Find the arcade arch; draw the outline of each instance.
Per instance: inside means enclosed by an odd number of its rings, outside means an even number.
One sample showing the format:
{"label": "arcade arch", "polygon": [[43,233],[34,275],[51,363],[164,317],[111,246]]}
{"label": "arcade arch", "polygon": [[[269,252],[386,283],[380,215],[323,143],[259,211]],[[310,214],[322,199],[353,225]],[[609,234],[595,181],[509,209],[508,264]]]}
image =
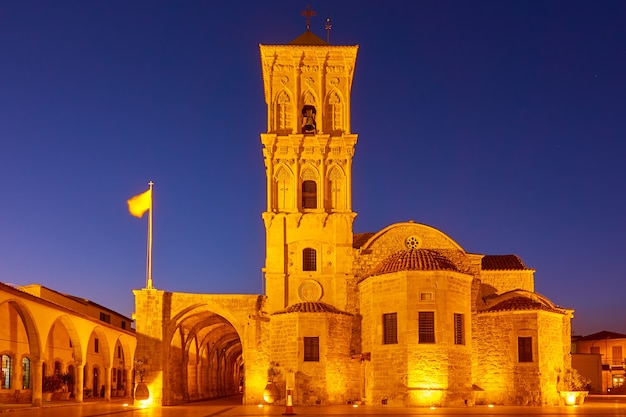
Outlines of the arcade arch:
{"label": "arcade arch", "polygon": [[223,316],[204,307],[198,307],[174,320],[170,330],[168,356],[169,373],[170,401],[187,401],[216,398],[242,393],[244,388],[244,369],[242,344],[239,334],[232,323]]}

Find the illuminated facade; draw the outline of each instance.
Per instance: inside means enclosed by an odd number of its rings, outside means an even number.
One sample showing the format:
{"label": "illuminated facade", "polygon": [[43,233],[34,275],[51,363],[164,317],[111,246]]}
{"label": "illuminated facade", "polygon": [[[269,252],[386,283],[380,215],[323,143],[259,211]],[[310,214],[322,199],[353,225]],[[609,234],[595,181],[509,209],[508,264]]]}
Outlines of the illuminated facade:
{"label": "illuminated facade", "polygon": [[534,273],[515,255],[496,256],[468,253],[451,238],[435,228],[413,222],[397,223],[375,233],[353,234],[352,161],[358,136],[351,129],[351,91],[358,46],[332,46],[308,31],[287,45],[259,45],[267,114],[267,131],[261,135],[267,183],[267,205],[262,215],[266,231],[265,295],[217,295],[172,293],[150,289],[136,291],[138,358],[147,358],[146,381],[158,405],[243,392],[246,405],[266,402],[284,404],[286,390],[291,389],[294,404],[336,404],[357,403],[403,406],[455,406],[482,403],[544,405],[558,403],[557,383],[560,373],[570,365],[570,322],[572,311],[555,306],[550,300],[534,292]]}
{"label": "illuminated facade", "polygon": [[[85,398],[99,397],[109,401],[112,397],[131,398],[133,359],[136,345],[135,332],[130,326],[130,319],[88,300],[60,293],[39,285],[16,287],[0,283],[0,354],[2,361],[0,393],[0,403],[30,403],[40,407],[43,399],[81,401]],[[44,377],[64,376],[64,384],[48,394],[44,392]]]}
{"label": "illuminated facade", "polygon": [[574,352],[571,365],[590,380],[590,392],[600,394],[626,394],[626,334],[606,331],[602,331],[594,334],[573,338]]}

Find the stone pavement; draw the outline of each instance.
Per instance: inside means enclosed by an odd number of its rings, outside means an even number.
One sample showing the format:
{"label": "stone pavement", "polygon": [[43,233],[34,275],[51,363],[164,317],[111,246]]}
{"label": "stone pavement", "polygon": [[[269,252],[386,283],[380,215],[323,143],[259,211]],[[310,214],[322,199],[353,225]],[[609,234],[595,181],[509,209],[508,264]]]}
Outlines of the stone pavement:
{"label": "stone pavement", "polygon": [[[292,411],[301,417],[326,415],[341,416],[357,416],[361,415],[378,416],[409,416],[422,415],[455,416],[543,416],[577,415],[582,416],[626,416],[626,396],[588,396],[583,406],[576,409],[572,407],[533,407],[497,406],[490,408],[484,405],[464,408],[439,408],[435,409],[376,406],[363,406],[355,407],[347,405],[317,406],[294,406]],[[132,405],[132,399],[116,399],[109,402],[97,398],[86,400],[83,404],[72,401],[58,401],[44,402],[43,407],[33,407],[29,404],[0,404],[0,413],[16,412],[15,417],[24,417],[32,415],[52,416],[77,415],[91,415],[95,412],[99,416],[111,415],[128,412],[134,415],[131,409],[140,410],[134,407],[125,408],[124,404]],[[282,416],[286,410],[285,406],[267,406],[261,407],[252,405],[242,406],[240,396],[185,404],[178,406],[164,407],[157,414],[161,416],[208,416],[218,415],[227,416]],[[154,413],[144,409],[142,415],[153,415]],[[106,407],[107,412],[100,411]]]}
{"label": "stone pavement", "polygon": [[82,404],[71,400],[48,401],[44,401],[42,407],[35,407],[30,404],[8,404],[0,403],[0,413],[19,411],[36,410],[41,408],[72,407],[77,407],[92,404],[123,404],[125,403],[132,404],[132,398],[116,399],[108,402],[103,399],[97,398],[93,398],[91,399],[86,399]]}

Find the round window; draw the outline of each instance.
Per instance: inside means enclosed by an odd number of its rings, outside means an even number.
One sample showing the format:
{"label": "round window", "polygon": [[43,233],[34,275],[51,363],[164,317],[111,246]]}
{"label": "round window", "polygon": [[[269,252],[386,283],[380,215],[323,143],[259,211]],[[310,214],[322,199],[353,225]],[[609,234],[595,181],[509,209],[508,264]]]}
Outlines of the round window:
{"label": "round window", "polygon": [[410,236],[406,239],[405,243],[407,248],[410,249],[414,249],[419,247],[420,243],[419,239],[415,236]]}

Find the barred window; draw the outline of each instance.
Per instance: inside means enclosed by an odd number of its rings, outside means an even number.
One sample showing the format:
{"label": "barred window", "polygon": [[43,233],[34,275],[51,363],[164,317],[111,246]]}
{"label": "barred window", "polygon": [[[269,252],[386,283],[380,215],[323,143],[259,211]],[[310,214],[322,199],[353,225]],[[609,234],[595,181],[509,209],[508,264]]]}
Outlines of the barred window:
{"label": "barred window", "polygon": [[308,362],[310,361],[315,362],[319,362],[319,337],[304,337],[304,361]]}
{"label": "barred window", "polygon": [[388,313],[383,315],[383,344],[398,344],[397,333],[397,313]]}
{"label": "barred window", "polygon": [[418,317],[418,324],[419,328],[418,333],[418,343],[435,343],[435,333],[434,312],[419,312]]}
{"label": "barred window", "polygon": [[316,182],[311,180],[306,180],[302,182],[302,208],[307,209],[313,209],[317,208],[317,189]]}
{"label": "barred window", "polygon": [[532,337],[518,337],[518,362],[533,362],[532,347]]}
{"label": "barred window", "polygon": [[464,324],[464,315],[455,313],[454,316],[454,343],[458,345],[465,345]]}
{"label": "barred window", "polygon": [[316,250],[312,248],[305,248],[303,251],[303,258],[302,263],[303,267],[303,271],[315,271],[317,270],[316,265]]}

